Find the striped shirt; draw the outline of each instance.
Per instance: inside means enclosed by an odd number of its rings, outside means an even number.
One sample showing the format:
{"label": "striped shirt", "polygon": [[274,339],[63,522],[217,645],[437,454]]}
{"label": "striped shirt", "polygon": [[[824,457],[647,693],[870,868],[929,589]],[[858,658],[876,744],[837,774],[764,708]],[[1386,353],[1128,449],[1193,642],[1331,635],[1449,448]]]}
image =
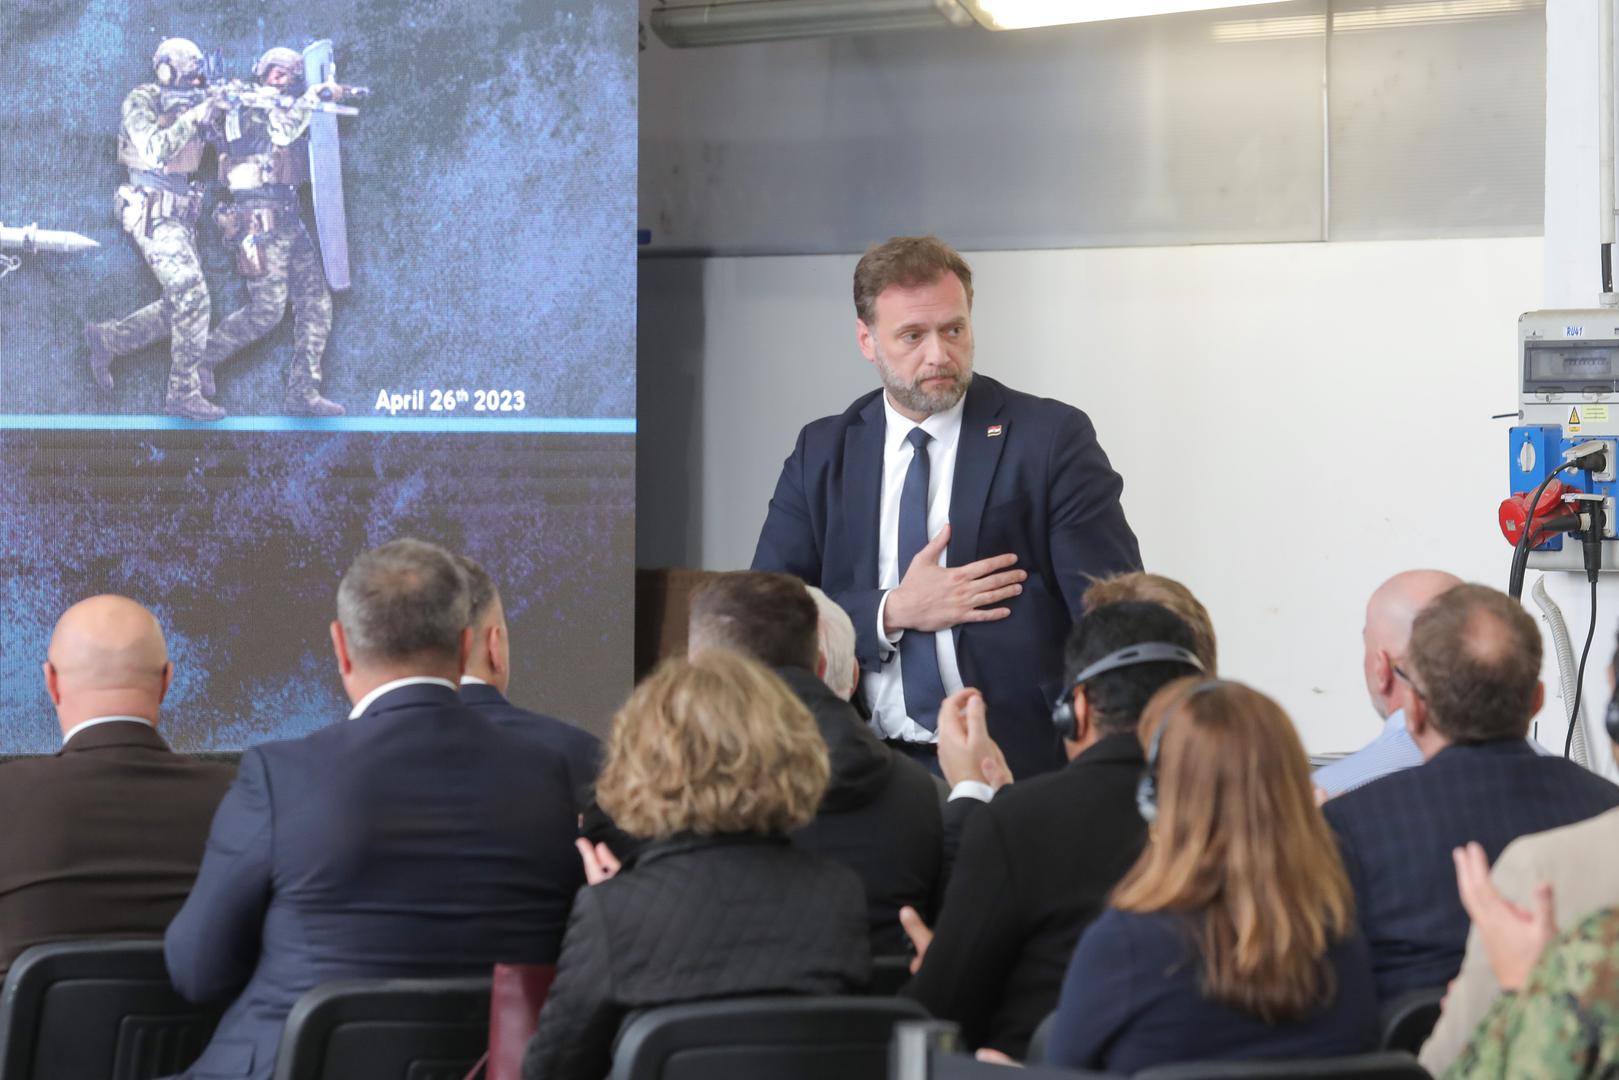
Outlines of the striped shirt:
{"label": "striped shirt", "polygon": [[1403,710],[1395,710],[1386,719],[1381,733],[1366,746],[1315,771],[1312,782],[1331,796],[1337,796],[1395,772],[1423,764],[1422,754],[1407,731]]}

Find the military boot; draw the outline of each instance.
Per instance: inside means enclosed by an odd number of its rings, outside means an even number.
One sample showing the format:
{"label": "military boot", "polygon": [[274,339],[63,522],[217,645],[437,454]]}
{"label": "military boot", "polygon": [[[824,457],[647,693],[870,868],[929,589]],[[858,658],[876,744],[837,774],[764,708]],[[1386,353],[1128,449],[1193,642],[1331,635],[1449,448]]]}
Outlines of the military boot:
{"label": "military boot", "polygon": [[164,410],[166,414],[199,421],[216,421],[222,419],[227,415],[225,410],[209,401],[198,391],[182,395],[170,393],[165,399]]}
{"label": "military boot", "polygon": [[108,324],[91,322],[86,324],[84,333],[86,342],[90,351],[89,364],[92,375],[98,385],[106,391],[114,390],[114,381],[110,371],[110,365],[115,356]]}
{"label": "military boot", "polygon": [[334,417],[344,415],[345,411],[343,406],[322,396],[317,388],[310,386],[289,386],[284,402],[286,414],[294,416],[319,417]]}
{"label": "military boot", "polygon": [[213,366],[204,361],[199,366],[197,371],[201,396],[211,400],[216,394],[216,386]]}

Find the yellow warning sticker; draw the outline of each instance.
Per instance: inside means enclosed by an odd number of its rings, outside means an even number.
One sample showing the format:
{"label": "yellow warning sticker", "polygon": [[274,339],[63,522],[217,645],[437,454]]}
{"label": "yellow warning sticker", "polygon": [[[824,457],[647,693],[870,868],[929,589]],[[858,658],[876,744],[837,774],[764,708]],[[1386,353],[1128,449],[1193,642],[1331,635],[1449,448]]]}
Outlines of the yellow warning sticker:
{"label": "yellow warning sticker", "polygon": [[1577,428],[1581,423],[1581,415],[1578,407],[1573,407],[1567,421],[1567,425],[1572,428]]}
{"label": "yellow warning sticker", "polygon": [[1592,404],[1585,407],[1583,415],[1586,422],[1596,423],[1601,422],[1607,422],[1609,418],[1609,407],[1605,404]]}

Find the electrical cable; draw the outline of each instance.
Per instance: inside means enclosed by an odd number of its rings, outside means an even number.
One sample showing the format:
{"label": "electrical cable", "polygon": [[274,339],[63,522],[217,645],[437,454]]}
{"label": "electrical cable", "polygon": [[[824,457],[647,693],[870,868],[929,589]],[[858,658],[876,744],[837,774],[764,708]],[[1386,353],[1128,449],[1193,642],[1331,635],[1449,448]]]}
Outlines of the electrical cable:
{"label": "electrical cable", "polygon": [[1591,596],[1590,600],[1591,614],[1588,632],[1581,654],[1576,677],[1575,697],[1570,715],[1569,727],[1565,739],[1564,758],[1570,757],[1574,732],[1580,718],[1579,710],[1583,691],[1583,681],[1586,663],[1596,627],[1596,614],[1597,584],[1594,578],[1591,582]]}
{"label": "electrical cable", "polygon": [[1578,467],[1581,463],[1579,459],[1566,461],[1550,472],[1535,489],[1528,502],[1528,512],[1525,527],[1519,537],[1515,548],[1509,581],[1509,595],[1515,600],[1521,598],[1529,551],[1533,546],[1531,535],[1542,531],[1534,526],[1535,508],[1541,495],[1554,478],[1566,470]]}

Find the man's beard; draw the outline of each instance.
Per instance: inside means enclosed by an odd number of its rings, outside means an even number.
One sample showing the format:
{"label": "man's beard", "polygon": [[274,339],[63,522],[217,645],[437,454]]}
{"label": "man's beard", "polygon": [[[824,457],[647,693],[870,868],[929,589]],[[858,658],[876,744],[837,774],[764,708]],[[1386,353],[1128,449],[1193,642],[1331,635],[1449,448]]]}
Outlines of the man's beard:
{"label": "man's beard", "polygon": [[966,374],[956,373],[951,375],[951,381],[931,388],[923,386],[924,379],[938,378],[948,373],[939,371],[921,372],[914,382],[905,382],[893,371],[879,348],[876,352],[877,365],[883,385],[895,403],[909,412],[926,416],[949,410],[957,404],[965,394],[971,378],[970,368]]}

